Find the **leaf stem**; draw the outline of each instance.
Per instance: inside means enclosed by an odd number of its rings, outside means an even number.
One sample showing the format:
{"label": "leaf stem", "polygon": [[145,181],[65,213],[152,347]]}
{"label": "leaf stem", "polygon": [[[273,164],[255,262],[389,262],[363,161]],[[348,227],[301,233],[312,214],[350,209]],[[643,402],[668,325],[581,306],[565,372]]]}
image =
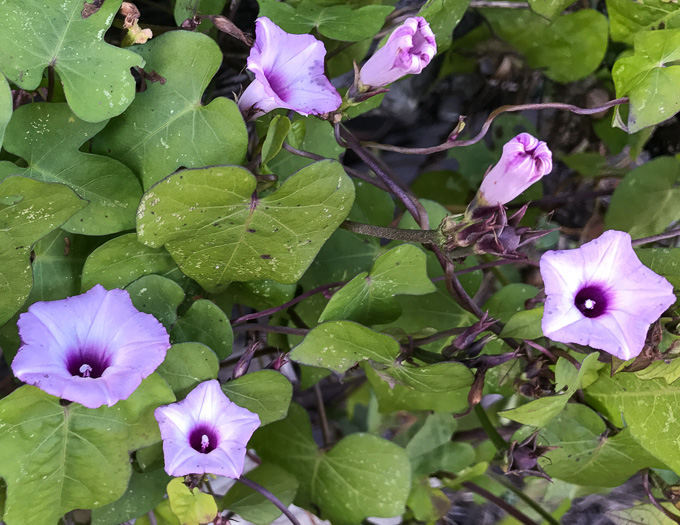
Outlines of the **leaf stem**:
{"label": "leaf stem", "polygon": [[305,336],[310,330],[297,328],[251,323],[246,323],[233,327],[233,332],[238,333],[253,331],[258,331],[270,333],[277,333],[284,334]]}
{"label": "leaf stem", "polygon": [[471,0],[469,7],[472,8],[495,8],[518,9],[529,9],[530,5],[526,2],[519,2],[504,0]]}
{"label": "leaf stem", "polygon": [[409,212],[420,225],[421,215],[416,205],[417,199],[411,195],[409,191],[401,187],[392,176],[391,177],[375,157],[365,149],[359,141],[347,130],[339,124],[335,124],[335,131],[336,141],[343,147],[348,147],[354,151],[359,157],[380,179],[389,189],[404,205]]}
{"label": "leaf stem", "polygon": [[46,102],[52,102],[55,90],[55,73],[54,64],[53,62],[48,65],[47,71],[48,73],[48,84],[47,89]]}
{"label": "leaf stem", "polygon": [[642,476],[643,486],[644,490],[650,501],[655,507],[667,517],[674,522],[680,524],[680,517],[672,513],[667,509],[660,504],[654,496],[651,490],[649,482],[649,469],[645,469]]}
{"label": "leaf stem", "polygon": [[337,288],[346,284],[346,281],[340,281],[321,286],[305,292],[291,300],[279,306],[274,307],[242,316],[233,321],[232,320],[232,325],[238,325],[262,317],[272,315],[289,308],[309,297],[319,293],[326,292],[334,288]]}
{"label": "leaf stem", "polygon": [[521,523],[525,525],[539,525],[534,521],[532,520],[518,509],[502,499],[474,483],[469,481],[461,483],[468,490],[481,496],[502,509]]}
{"label": "leaf stem", "polygon": [[560,525],[560,522],[557,520],[546,510],[527,495],[518,487],[513,484],[502,476],[496,474],[488,470],[487,474],[494,480],[499,483],[512,492],[539,514],[551,525]]}
{"label": "leaf stem", "polygon": [[328,446],[332,442],[330,429],[326,413],[323,396],[319,384],[315,383],[313,388],[317,404],[317,407],[320,419],[322,434],[323,438],[324,446]]}
{"label": "leaf stem", "polygon": [[259,493],[267,499],[283,512],[284,515],[295,525],[300,525],[300,523],[289,509],[272,493],[264,487],[253,481],[243,476],[242,476],[236,480]]}
{"label": "leaf stem", "polygon": [[664,233],[652,236],[636,239],[632,241],[632,245],[635,246],[646,244],[675,237],[680,235],[680,228],[671,230]]}
{"label": "leaf stem", "polygon": [[344,229],[359,234],[393,240],[402,240],[408,242],[416,242],[422,244],[437,244],[439,238],[439,234],[437,230],[420,230],[406,229],[376,226],[357,222],[349,220],[346,220],[339,226]]}
{"label": "leaf stem", "polygon": [[[389,191],[387,187],[378,179],[367,174],[365,174],[359,171],[343,165],[344,169],[349,175],[369,183],[384,191]],[[292,154],[317,161],[326,160],[336,160],[319,155],[308,151],[300,150],[284,142],[281,148]]]}
{"label": "leaf stem", "polygon": [[498,452],[503,452],[507,450],[509,446],[508,442],[500,435],[495,427],[491,422],[483,407],[479,404],[474,406],[474,411],[482,427],[492,443],[493,443]]}

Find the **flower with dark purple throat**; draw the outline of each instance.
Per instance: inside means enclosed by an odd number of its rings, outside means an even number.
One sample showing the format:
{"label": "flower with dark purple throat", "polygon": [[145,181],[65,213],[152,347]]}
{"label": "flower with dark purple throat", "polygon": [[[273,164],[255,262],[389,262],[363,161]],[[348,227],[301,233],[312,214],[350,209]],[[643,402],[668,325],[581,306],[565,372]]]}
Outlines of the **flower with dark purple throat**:
{"label": "flower with dark purple throat", "polygon": [[324,74],[324,58],[326,53],[324,44],[311,35],[298,35],[286,33],[267,17],[259,17],[256,22],[256,39],[247,61],[247,67],[256,77],[239,98],[238,104],[241,111],[248,118],[256,117],[278,108],[290,109],[304,115],[334,112],[341,104],[341,97]]}
{"label": "flower with dark purple throat", "polygon": [[359,74],[361,83],[372,88],[386,86],[408,74],[418,74],[426,67],[437,52],[435,36],[426,20],[422,17],[413,17],[405,20],[403,24],[394,30],[383,47],[377,50],[374,54],[362,67]]}
{"label": "flower with dark purple throat", "polygon": [[470,208],[502,205],[511,201],[552,170],[552,154],[545,142],[540,141],[528,133],[521,133],[504,145],[501,159],[486,175]]}
{"label": "flower with dark purple throat", "polygon": [[669,307],[676,301],[672,285],[664,278],[643,265],[633,250],[630,235],[623,232],[610,230],[594,240],[583,245],[579,249],[547,252],[540,259],[540,272],[545,284],[546,299],[542,324],[544,335],[556,341],[564,343],[576,343],[603,350],[623,360],[627,360],[637,356],[643,349],[649,327]]}
{"label": "flower with dark purple throat", "polygon": [[99,284],[86,293],[61,300],[34,303],[19,317],[18,326],[22,344],[12,363],[12,370],[17,378],[50,394],[93,408],[106,404],[110,406],[129,397],[137,388],[164,360],[170,345],[167,330],[152,315],[140,312],[134,307],[127,291],[118,289],[108,291]]}
{"label": "flower with dark purple throat", "polygon": [[231,402],[222,391],[218,380],[211,380],[202,383],[189,393],[183,401],[160,407],[155,410],[155,416],[159,424],[163,445],[166,472],[170,475],[176,477],[192,474],[215,474],[237,479],[243,472],[247,444],[255,430],[260,426],[260,418],[255,414]]}

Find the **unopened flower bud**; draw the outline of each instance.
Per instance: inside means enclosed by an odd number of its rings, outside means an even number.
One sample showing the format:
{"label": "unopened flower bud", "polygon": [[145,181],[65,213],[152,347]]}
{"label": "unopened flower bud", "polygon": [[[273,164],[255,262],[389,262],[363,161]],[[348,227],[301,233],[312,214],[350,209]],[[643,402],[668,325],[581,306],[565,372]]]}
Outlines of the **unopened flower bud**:
{"label": "unopened flower bud", "polygon": [[435,36],[426,20],[422,17],[413,17],[405,20],[403,24],[394,30],[383,47],[377,50],[373,56],[365,63],[360,72],[360,79],[363,84],[374,88],[388,85],[408,74],[419,74],[435,55],[437,50]]}
{"label": "unopened flower bud", "polygon": [[546,143],[538,140],[528,133],[522,133],[514,138],[504,145],[501,159],[486,175],[475,198],[474,207],[503,205],[514,199],[534,183],[552,170],[552,154]]}

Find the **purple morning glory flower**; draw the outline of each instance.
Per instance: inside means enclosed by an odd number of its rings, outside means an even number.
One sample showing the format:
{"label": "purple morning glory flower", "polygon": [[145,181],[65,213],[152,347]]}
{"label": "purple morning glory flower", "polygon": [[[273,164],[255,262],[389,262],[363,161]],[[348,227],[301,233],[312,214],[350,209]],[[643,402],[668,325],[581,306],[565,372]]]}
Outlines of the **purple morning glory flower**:
{"label": "purple morning glory flower", "polygon": [[252,117],[261,115],[277,108],[291,109],[303,115],[328,113],[337,110],[341,103],[341,97],[324,74],[324,59],[326,51],[323,43],[311,35],[298,35],[286,33],[268,18],[261,17],[256,20],[256,39],[247,62],[248,69],[254,73],[255,78],[243,93],[238,102],[239,107],[244,114]]}
{"label": "purple morning glory flower", "polygon": [[552,154],[545,142],[540,141],[528,133],[521,133],[504,145],[501,159],[485,176],[476,198],[478,206],[493,206],[506,204],[522,193],[530,186],[552,170]]}
{"label": "purple morning glory flower", "polygon": [[18,326],[22,344],[11,366],[16,377],[53,395],[93,408],[106,404],[110,406],[129,397],[137,388],[163,361],[170,346],[168,332],[152,315],[140,312],[134,307],[127,291],[118,289],[108,291],[98,284],[86,293],[61,300],[34,303],[19,317]]}
{"label": "purple morning glory flower", "polygon": [[610,230],[594,240],[583,245],[578,249],[546,252],[540,259],[540,272],[545,284],[546,299],[542,324],[544,335],[558,342],[580,344],[603,350],[624,360],[634,358],[642,351],[649,326],[658,319],[662,313],[676,301],[672,285],[664,278],[643,265],[632,248],[630,235],[623,232]]}
{"label": "purple morning glory flower", "polygon": [[192,474],[215,474],[237,479],[243,472],[247,444],[253,433],[260,425],[260,418],[255,414],[231,402],[222,391],[218,380],[211,380],[202,383],[189,393],[183,401],[160,407],[155,410],[155,415],[160,427],[165,460],[165,471],[170,475],[176,477]]}
{"label": "purple morning glory flower", "polygon": [[384,46],[376,51],[360,70],[360,80],[365,86],[378,87],[385,86],[399,79],[408,74],[418,74],[426,67],[437,52],[435,36],[426,20],[422,17],[413,17],[405,20],[403,24],[393,31]]}

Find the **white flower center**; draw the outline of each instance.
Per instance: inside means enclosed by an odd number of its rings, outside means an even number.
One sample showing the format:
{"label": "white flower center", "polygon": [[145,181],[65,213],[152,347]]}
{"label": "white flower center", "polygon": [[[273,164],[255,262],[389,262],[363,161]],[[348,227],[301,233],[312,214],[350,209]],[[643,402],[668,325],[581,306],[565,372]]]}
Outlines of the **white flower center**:
{"label": "white flower center", "polygon": [[88,378],[93,370],[91,366],[87,364],[83,364],[79,369],[79,371],[82,376],[83,377]]}
{"label": "white flower center", "polygon": [[209,447],[210,443],[209,437],[205,434],[204,433],[201,437],[201,450],[204,451]]}
{"label": "white flower center", "polygon": [[596,302],[594,300],[590,299],[586,299],[584,303],[584,307],[589,310],[591,310],[596,306]]}

